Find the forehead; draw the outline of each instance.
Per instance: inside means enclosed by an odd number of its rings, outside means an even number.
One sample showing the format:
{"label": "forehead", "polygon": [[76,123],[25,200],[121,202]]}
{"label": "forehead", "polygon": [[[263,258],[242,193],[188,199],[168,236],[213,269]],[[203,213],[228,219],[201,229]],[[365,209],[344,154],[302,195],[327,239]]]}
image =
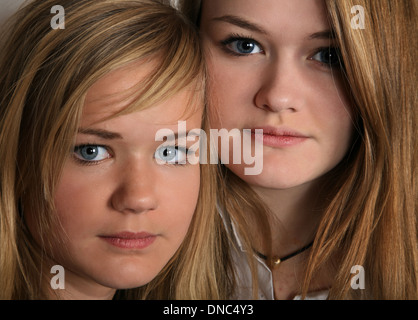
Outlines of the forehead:
{"label": "forehead", "polygon": [[124,101],[141,82],[144,82],[154,69],[156,62],[144,60],[140,60],[114,70],[104,76],[92,85],[88,91],[85,100],[85,108],[97,105],[104,109],[105,106],[112,107],[116,109],[123,106]]}
{"label": "forehead", "polygon": [[[146,60],[140,60],[117,69],[107,74],[91,86],[87,93],[84,104],[81,122],[81,126],[86,126],[101,122],[124,110],[137,100],[144,83],[153,72],[158,61]],[[201,112],[203,107],[203,99],[198,98],[203,94],[196,91],[194,82],[177,93],[165,100],[158,102],[154,105],[139,111],[134,111],[141,113],[141,117],[146,121],[171,123],[180,119],[184,119],[194,114],[194,111]]]}
{"label": "forehead", "polygon": [[328,29],[329,27],[326,11],[325,1],[321,0],[247,0],[204,0],[202,3],[202,25],[214,22],[214,19],[224,16],[236,16],[242,18],[260,26],[267,30],[272,30],[283,35],[290,30],[298,30],[315,29],[315,31]]}
{"label": "forehead", "polygon": [[118,116],[112,117],[115,113],[100,111],[100,105],[87,104],[81,120],[80,127],[85,128],[93,127],[106,128],[112,131],[122,133],[122,135],[127,137],[133,135],[136,131],[143,135],[154,134],[155,128],[160,127],[166,128],[177,127],[179,121],[187,121],[187,127],[200,128],[203,109],[203,103],[201,108],[194,107],[190,107],[191,90],[185,88],[171,97],[152,106],[143,110],[135,111]]}

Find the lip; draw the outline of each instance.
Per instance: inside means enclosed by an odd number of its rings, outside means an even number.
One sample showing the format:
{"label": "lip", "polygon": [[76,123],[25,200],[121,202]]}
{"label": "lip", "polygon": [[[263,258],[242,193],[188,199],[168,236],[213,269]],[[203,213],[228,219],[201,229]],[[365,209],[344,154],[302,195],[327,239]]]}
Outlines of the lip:
{"label": "lip", "polygon": [[[251,129],[251,133],[257,141],[263,142],[263,145],[275,148],[291,147],[300,144],[309,139],[309,137],[292,129],[283,127],[271,127],[268,126],[264,127],[259,127]],[[255,129],[263,129],[263,135],[255,134]]]}
{"label": "lip", "polygon": [[156,240],[157,237],[158,236],[147,232],[137,232],[124,231],[115,234],[105,235],[98,236],[105,241],[113,246],[124,249],[144,249],[148,247]]}

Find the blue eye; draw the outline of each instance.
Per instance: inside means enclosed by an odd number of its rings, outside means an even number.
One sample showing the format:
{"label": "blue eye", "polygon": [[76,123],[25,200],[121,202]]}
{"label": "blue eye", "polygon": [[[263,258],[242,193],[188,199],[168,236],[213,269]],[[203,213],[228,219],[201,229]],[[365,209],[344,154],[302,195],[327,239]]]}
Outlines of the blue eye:
{"label": "blue eye", "polygon": [[263,52],[263,50],[259,44],[254,40],[250,38],[240,37],[231,37],[221,42],[223,47],[231,53],[238,55],[249,55]]}
{"label": "blue eye", "polygon": [[98,162],[105,159],[110,158],[110,155],[106,147],[97,145],[83,145],[79,146],[74,147],[74,154],[76,158],[77,159],[81,161],[88,162]]}
{"label": "blue eye", "polygon": [[309,59],[315,60],[322,63],[327,66],[332,67],[338,66],[341,64],[340,53],[338,49],[333,47],[330,47],[326,48],[322,48],[314,55]]}
{"label": "blue eye", "polygon": [[187,153],[187,149],[181,148],[177,146],[160,146],[156,151],[154,155],[155,159],[157,159],[158,163],[163,164],[186,164]]}

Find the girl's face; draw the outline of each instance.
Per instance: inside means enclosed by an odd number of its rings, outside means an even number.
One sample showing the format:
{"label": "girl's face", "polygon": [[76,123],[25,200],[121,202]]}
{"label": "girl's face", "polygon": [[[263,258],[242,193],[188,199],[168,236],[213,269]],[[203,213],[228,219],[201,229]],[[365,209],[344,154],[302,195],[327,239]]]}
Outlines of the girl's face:
{"label": "girl's face", "polygon": [[[103,121],[107,117],[124,107],[127,102],[121,103],[118,93],[143,80],[151,69],[151,64],[142,62],[110,73],[92,86],[87,95],[80,126],[76,137],[74,151],[65,164],[62,176],[56,191],[55,202],[58,216],[68,239],[68,252],[55,247],[55,255],[63,257],[56,262],[65,268],[66,287],[82,288],[84,295],[111,294],[115,291],[108,288],[129,288],[142,286],[154,278],[174,254],[185,237],[197,203],[200,181],[200,165],[175,164],[184,158],[186,150],[176,149],[176,144],[160,147],[163,142],[154,140],[158,129],[168,128],[177,133],[178,120],[182,117],[193,92],[185,89],[168,100],[147,109]],[[202,112],[198,111],[186,119],[188,129],[200,128]],[[164,165],[159,160],[168,161]]]}
{"label": "girl's face", "polygon": [[259,175],[252,176],[244,174],[244,164],[228,164],[229,168],[244,180],[254,187],[277,189],[291,188],[315,180],[329,171],[341,161],[349,148],[353,129],[347,98],[343,85],[338,59],[338,50],[330,32],[323,0],[212,0],[203,2],[201,24],[203,44],[206,51],[210,74],[209,94],[211,98],[212,124],[215,128],[264,130],[263,136],[252,135],[252,139],[263,143],[263,172]]}

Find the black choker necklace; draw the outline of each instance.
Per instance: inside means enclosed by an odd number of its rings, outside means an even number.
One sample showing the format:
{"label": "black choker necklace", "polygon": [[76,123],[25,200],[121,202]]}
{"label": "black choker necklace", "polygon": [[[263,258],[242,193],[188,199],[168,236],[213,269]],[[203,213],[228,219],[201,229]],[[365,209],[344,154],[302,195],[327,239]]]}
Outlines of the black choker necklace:
{"label": "black choker necklace", "polygon": [[[305,251],[310,248],[313,244],[313,240],[311,243],[300,249],[282,258],[280,258],[276,256],[271,258],[271,261],[273,268],[277,268],[280,264],[280,263],[293,257]],[[269,258],[261,253],[255,250],[255,252],[258,256],[264,260],[269,261]]]}

